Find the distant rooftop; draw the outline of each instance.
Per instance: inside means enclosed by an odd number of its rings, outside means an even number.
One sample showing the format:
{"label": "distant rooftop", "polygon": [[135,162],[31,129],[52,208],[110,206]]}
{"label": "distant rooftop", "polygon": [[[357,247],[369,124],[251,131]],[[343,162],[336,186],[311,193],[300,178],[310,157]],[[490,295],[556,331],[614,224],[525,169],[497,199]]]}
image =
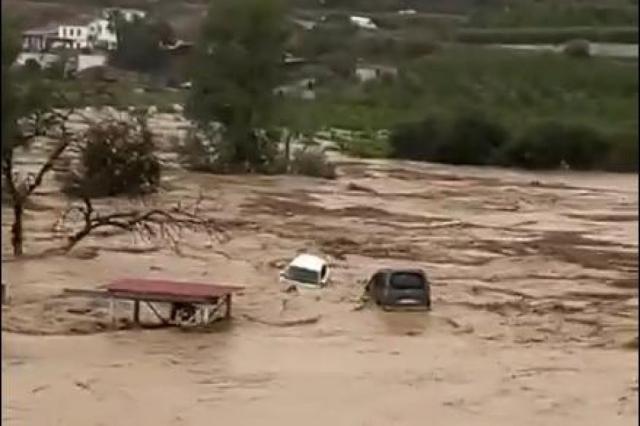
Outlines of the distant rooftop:
{"label": "distant rooftop", "polygon": [[50,24],[42,27],[33,28],[23,32],[23,35],[28,36],[37,36],[46,35],[57,34],[58,30],[58,26],[54,24]]}
{"label": "distant rooftop", "polygon": [[81,17],[76,17],[59,23],[59,26],[86,26],[96,20],[96,17],[90,16],[79,16]]}

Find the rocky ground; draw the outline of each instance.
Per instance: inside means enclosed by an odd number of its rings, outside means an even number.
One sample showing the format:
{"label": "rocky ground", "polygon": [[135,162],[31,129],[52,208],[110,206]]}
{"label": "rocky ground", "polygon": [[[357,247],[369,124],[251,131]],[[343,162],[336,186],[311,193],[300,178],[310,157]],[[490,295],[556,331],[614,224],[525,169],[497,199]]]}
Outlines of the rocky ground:
{"label": "rocky ground", "polygon": [[[28,257],[18,261],[4,255],[2,280],[10,283],[10,305],[3,307],[3,418],[9,425],[110,425],[114,424],[201,425],[214,421],[236,424],[384,425],[451,424],[498,425],[628,425],[637,423],[638,243],[638,176],[595,173],[529,173],[496,169],[340,159],[336,181],[296,177],[225,176],[197,175],[173,169],[165,174],[164,190],[152,201],[162,206],[203,196],[202,211],[226,224],[229,240],[216,242],[202,236],[185,233],[179,254],[158,243],[142,242],[131,236],[114,233],[92,236],[66,256],[41,254],[63,241],[51,231],[57,216],[67,205],[51,179],[34,198],[26,217]],[[122,320],[118,331],[108,331],[105,303],[61,296],[63,287],[95,288],[118,276],[160,277],[242,285],[231,324],[215,326],[208,334],[173,330],[133,330]],[[378,268],[388,266],[423,267],[433,282],[433,312],[387,313],[361,304],[362,282]],[[333,268],[333,283],[323,291],[283,294],[277,280],[279,268],[302,250],[327,257]],[[126,208],[128,201],[104,200],[100,209]],[[11,211],[3,207],[3,232],[7,235]],[[3,253],[8,253],[8,238],[3,239]]]}

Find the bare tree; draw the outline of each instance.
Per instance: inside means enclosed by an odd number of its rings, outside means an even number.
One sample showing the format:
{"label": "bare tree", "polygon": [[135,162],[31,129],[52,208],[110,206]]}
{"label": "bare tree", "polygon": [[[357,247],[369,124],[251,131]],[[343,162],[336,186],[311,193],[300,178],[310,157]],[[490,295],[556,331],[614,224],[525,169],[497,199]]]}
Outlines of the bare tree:
{"label": "bare tree", "polygon": [[[42,183],[46,175],[53,167],[56,162],[73,141],[73,134],[67,129],[67,121],[75,110],[58,111],[50,109],[45,111],[36,111],[32,115],[21,120],[20,125],[21,130],[19,143],[14,144],[11,148],[4,149],[2,155],[2,174],[13,209],[14,218],[11,230],[11,242],[15,256],[21,256],[23,252],[23,242],[24,238],[23,223],[24,208],[28,199]],[[25,176],[21,175],[14,167],[15,155],[15,150],[18,146],[25,147],[34,139],[39,136],[51,137],[56,140],[54,148],[49,153],[45,161],[36,173],[30,173]]]}
{"label": "bare tree", "polygon": [[75,205],[66,210],[59,219],[55,227],[73,227],[63,251],[69,251],[85,238],[99,229],[108,228],[119,230],[140,236],[144,240],[160,239],[169,242],[172,248],[178,252],[180,251],[179,245],[184,231],[204,233],[211,239],[215,239],[219,242],[226,240],[227,236],[224,225],[221,221],[211,218],[206,218],[201,214],[200,207],[202,196],[200,196],[192,206],[184,206],[180,203],[170,208],[166,209],[155,207],[148,207],[143,204],[142,208],[134,208],[124,211],[117,209],[105,213],[104,209],[97,209],[91,199],[87,196],[82,196],[82,205]]}

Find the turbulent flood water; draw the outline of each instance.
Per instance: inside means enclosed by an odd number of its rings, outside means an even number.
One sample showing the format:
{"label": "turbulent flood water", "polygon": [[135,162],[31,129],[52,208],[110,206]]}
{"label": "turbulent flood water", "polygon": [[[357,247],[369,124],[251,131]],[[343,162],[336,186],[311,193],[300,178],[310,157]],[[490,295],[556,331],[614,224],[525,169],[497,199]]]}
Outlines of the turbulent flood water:
{"label": "turbulent flood water", "polygon": [[[224,222],[229,239],[221,243],[186,232],[179,254],[162,245],[115,233],[93,236],[66,256],[40,254],[63,241],[51,228],[67,204],[51,178],[35,198],[26,217],[27,236],[25,260],[11,260],[5,237],[2,280],[9,283],[10,304],[2,308],[2,418],[6,425],[209,425],[213,422],[242,425],[450,425],[629,425],[637,423],[638,190],[636,176],[598,173],[529,173],[487,168],[453,167],[402,162],[341,160],[335,182],[299,177],[211,176],[169,170],[155,204],[168,206],[203,196],[202,213]],[[61,296],[64,287],[92,289],[121,276],[161,277],[246,286],[235,302],[233,320],[204,331],[132,329],[123,320],[116,331],[108,330],[108,308],[103,302]],[[384,312],[360,303],[363,281],[378,268],[389,266],[423,267],[433,282],[433,312]],[[302,250],[327,257],[333,269],[333,283],[324,290],[285,294],[278,284],[278,269]],[[128,208],[126,200],[104,200],[96,206],[105,210]],[[7,236],[10,211],[4,208],[2,226]],[[123,318],[131,313],[124,303],[116,308]]]}

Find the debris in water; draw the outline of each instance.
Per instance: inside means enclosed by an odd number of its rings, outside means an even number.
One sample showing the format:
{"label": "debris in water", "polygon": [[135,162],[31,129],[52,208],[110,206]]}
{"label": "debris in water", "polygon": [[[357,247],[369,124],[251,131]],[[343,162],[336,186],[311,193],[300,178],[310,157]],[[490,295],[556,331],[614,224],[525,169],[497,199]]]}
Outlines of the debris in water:
{"label": "debris in water", "polygon": [[249,321],[271,326],[282,327],[289,327],[303,325],[308,325],[317,323],[320,319],[322,315],[317,315],[312,317],[306,318],[297,319],[289,320],[273,321],[269,320],[261,319],[248,314],[244,314],[243,317]]}

